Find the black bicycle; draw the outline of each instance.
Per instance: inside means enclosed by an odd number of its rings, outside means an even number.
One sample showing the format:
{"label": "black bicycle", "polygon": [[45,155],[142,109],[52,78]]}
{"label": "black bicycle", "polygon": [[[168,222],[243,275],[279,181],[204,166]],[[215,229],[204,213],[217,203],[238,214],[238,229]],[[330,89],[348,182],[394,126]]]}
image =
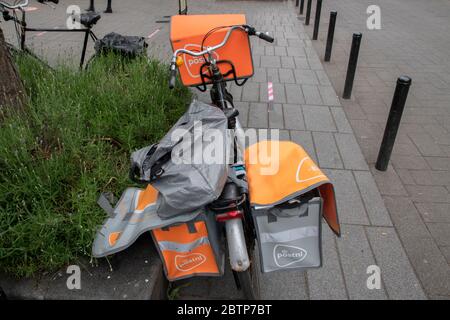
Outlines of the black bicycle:
{"label": "black bicycle", "polygon": [[[87,44],[90,37],[95,43],[98,39],[92,30],[93,26],[100,20],[101,15],[95,12],[81,13],[78,17],[75,13],[71,15],[75,22],[78,22],[84,27],[71,29],[67,28],[33,28],[28,26],[26,19],[26,8],[29,4],[29,0],[23,0],[19,4],[17,0],[12,4],[10,4],[0,0],[0,11],[2,14],[4,21],[13,21],[15,25],[15,29],[18,42],[18,47],[8,43],[7,46],[12,54],[17,54],[24,53],[32,57],[47,66],[49,65],[40,58],[30,49],[26,46],[27,32],[65,32],[84,33],[84,41],[79,65],[81,70],[83,68],[86,56]],[[60,0],[36,0],[40,3],[50,3],[58,4]],[[95,55],[89,59],[90,62]],[[20,13],[20,17],[18,16],[18,12]]]}

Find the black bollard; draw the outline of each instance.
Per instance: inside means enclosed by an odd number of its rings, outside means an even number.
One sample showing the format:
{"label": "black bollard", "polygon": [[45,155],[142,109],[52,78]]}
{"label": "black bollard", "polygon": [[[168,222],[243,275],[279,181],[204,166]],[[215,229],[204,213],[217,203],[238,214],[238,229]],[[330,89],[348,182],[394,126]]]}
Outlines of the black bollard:
{"label": "black bollard", "polygon": [[86,10],[90,12],[95,12],[94,1],[95,0],[90,0],[90,4],[88,9]]}
{"label": "black bollard", "polygon": [[108,0],[107,3],[107,7],[105,11],[103,12],[108,13],[113,13],[112,8],[112,0]]}
{"label": "black bollard", "polygon": [[309,25],[310,21],[311,11],[312,4],[312,0],[308,0],[307,5],[306,16],[305,21],[305,25]]}
{"label": "black bollard", "polygon": [[187,1],[188,0],[179,0],[179,15],[187,15],[188,10]]}
{"label": "black bollard", "polygon": [[322,4],[322,0],[317,0],[316,7],[315,19],[314,23],[313,40],[317,40],[318,39],[318,35],[320,22],[321,12]]}
{"label": "black bollard", "polygon": [[328,33],[326,47],[324,61],[329,62],[331,58],[331,55],[334,37],[335,28],[337,13],[336,11],[331,11],[330,13],[330,17]]}
{"label": "black bollard", "polygon": [[304,0],[301,0],[300,5],[300,14],[301,16],[304,12]]}
{"label": "black bollard", "polygon": [[299,5],[299,0],[296,0],[296,2],[295,6],[298,7]]}
{"label": "black bollard", "polygon": [[352,45],[350,54],[345,83],[343,95],[343,99],[350,99],[352,91],[356,70],[362,35],[361,33],[354,33],[353,36]]}
{"label": "black bollard", "polygon": [[388,166],[398,130],[410,87],[412,82],[410,77],[403,76],[398,78],[396,87],[390,110],[389,115],[384,134],[382,142],[375,167],[380,171],[386,171]]}

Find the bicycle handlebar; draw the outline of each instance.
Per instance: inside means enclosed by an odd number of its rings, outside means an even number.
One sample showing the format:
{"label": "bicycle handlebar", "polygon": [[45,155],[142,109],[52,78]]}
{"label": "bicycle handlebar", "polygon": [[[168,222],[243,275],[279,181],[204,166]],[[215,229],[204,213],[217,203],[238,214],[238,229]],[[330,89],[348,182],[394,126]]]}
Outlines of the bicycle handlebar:
{"label": "bicycle handlebar", "polygon": [[250,26],[246,25],[241,25],[237,26],[234,26],[230,28],[225,36],[223,41],[219,44],[212,47],[208,47],[204,50],[199,52],[192,51],[184,49],[179,49],[174,52],[170,66],[170,71],[169,88],[172,89],[175,87],[176,79],[176,63],[177,57],[180,53],[184,53],[193,56],[202,56],[206,54],[209,54],[222,47],[227,43],[232,32],[239,29],[245,32],[250,36],[256,35],[261,39],[266,41],[272,43],[274,42],[274,38],[270,36],[266,33],[256,31],[256,29]]}
{"label": "bicycle handlebar", "polygon": [[[28,6],[29,4],[29,0],[25,0],[21,3],[19,3],[15,5],[11,5],[2,1],[0,1],[0,6],[2,6],[8,9],[15,10],[15,9],[24,8]],[[59,4],[59,0],[37,0],[38,2],[43,4],[46,2],[51,2],[55,4]]]}

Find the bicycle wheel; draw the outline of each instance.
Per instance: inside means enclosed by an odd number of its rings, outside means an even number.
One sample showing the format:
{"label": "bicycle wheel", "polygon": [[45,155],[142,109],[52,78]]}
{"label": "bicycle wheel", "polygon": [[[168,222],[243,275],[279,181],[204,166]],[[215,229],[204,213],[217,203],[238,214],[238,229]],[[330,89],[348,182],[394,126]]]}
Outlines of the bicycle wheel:
{"label": "bicycle wheel", "polygon": [[246,271],[242,272],[235,272],[240,289],[242,290],[246,299],[251,300],[260,300],[260,271],[259,258],[257,250],[257,244],[255,240],[253,247],[250,251],[251,262],[250,266]]}

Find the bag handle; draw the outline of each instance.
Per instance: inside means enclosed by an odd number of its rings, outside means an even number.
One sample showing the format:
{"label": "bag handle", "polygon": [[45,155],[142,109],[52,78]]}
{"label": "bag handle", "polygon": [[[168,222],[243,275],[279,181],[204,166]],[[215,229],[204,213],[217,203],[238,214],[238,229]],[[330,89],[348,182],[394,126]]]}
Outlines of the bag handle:
{"label": "bag handle", "polygon": [[[271,223],[276,222],[278,217],[282,217],[286,218],[291,217],[296,217],[300,218],[308,216],[309,207],[309,203],[308,202],[304,202],[299,204],[294,205],[290,204],[285,206],[278,206],[268,209],[268,223]],[[298,211],[292,209],[297,209],[295,208],[300,208],[300,210]],[[283,210],[283,209],[287,209],[287,210]],[[288,212],[288,210],[292,212]]]}

